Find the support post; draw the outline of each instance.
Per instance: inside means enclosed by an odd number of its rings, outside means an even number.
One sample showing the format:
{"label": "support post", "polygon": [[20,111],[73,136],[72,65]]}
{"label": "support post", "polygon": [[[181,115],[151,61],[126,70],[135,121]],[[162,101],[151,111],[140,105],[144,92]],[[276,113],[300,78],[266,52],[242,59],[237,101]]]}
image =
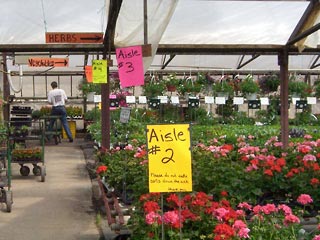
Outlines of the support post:
{"label": "support post", "polygon": [[[110,98],[109,100],[110,90],[109,68],[109,64],[107,64],[107,83],[105,83],[101,84],[101,122],[102,126],[101,127],[102,139],[101,141],[102,149],[109,151],[110,149],[110,112],[109,108],[110,104]],[[103,54],[103,59],[106,59],[106,54]]]}
{"label": "support post", "polygon": [[3,80],[3,98],[6,102],[3,107],[3,120],[5,121],[9,121],[10,111],[10,105],[8,102],[10,94],[10,88],[7,75],[7,70],[8,72],[7,65],[7,57],[6,53],[2,53],[2,66],[3,74],[2,72]]}
{"label": "support post", "polygon": [[288,101],[288,54],[287,49],[283,49],[283,51],[279,52],[278,59],[278,63],[280,67],[280,105],[281,113],[281,140],[284,149],[288,147],[289,132],[288,109],[289,104]]}

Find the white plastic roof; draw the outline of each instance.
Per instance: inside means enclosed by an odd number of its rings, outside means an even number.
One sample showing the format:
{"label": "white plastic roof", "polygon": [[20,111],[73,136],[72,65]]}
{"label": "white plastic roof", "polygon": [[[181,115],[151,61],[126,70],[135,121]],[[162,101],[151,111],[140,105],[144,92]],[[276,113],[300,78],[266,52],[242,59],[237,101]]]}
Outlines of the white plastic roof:
{"label": "white plastic roof", "polygon": [[[154,35],[158,34],[157,24],[161,21],[168,25],[159,41],[159,45],[192,45],[196,46],[221,44],[238,45],[285,45],[300,20],[308,5],[309,1],[219,1],[197,0],[182,0],[178,1],[170,0],[164,1],[148,0],[148,27],[150,43],[154,44]],[[124,0],[121,9],[117,23],[115,37],[115,46],[126,46],[143,44],[143,10],[142,1],[136,0]],[[165,69],[172,69],[236,69],[241,57],[232,55],[197,55],[196,50],[194,55],[177,55]],[[279,70],[277,56],[261,56],[241,69],[266,69]],[[290,56],[289,63],[289,69],[309,69],[317,56],[311,55]],[[320,35],[319,31],[309,36],[305,44],[310,47],[317,47],[320,43]],[[150,68],[156,70],[160,68],[164,57],[156,56]],[[163,10],[171,7],[175,7],[172,17],[168,20],[168,13]],[[320,22],[320,14],[313,25]],[[244,60],[248,59],[252,56],[247,56]],[[139,4],[139,9],[135,7]]]}
{"label": "white plastic roof", "polygon": [[80,0],[12,0],[8,1],[4,0],[0,0],[1,5],[0,10],[1,23],[0,32],[0,44],[45,44],[45,32],[104,32],[106,25],[106,19],[105,0],[92,0],[88,1]]}
{"label": "white plastic roof", "polygon": [[[221,1],[199,0],[148,0],[149,23],[149,32],[152,32],[152,24],[157,23],[160,15],[159,10],[164,11],[166,4],[173,4],[173,12],[166,15],[168,24],[159,40],[159,44],[193,44],[197,45],[210,44],[252,44],[285,45],[308,5],[309,1]],[[1,0],[0,15],[1,13],[0,44],[45,44],[45,32],[105,32],[107,21],[107,16],[110,0],[93,0],[89,1],[81,0],[13,0],[7,1]],[[132,44],[143,44],[143,0],[123,0],[116,29],[115,44],[121,46],[128,46]],[[167,68],[207,68],[230,69],[236,68],[240,58],[239,56],[215,55],[199,55],[195,54],[191,56],[183,55],[176,56]],[[245,69],[278,69],[277,56],[261,56],[243,68]],[[303,55],[299,56],[290,56],[289,69],[308,69],[315,58],[315,55]],[[308,38],[312,46],[320,45],[320,33],[318,31]],[[159,69],[162,62],[162,56],[156,56],[152,63],[150,69]],[[70,66],[80,66],[83,60],[79,61],[78,57],[74,60],[70,60]],[[319,14],[315,24],[320,22]],[[158,14],[151,12],[158,10]],[[148,37],[152,39],[152,33]],[[135,35],[131,33],[138,31]]]}

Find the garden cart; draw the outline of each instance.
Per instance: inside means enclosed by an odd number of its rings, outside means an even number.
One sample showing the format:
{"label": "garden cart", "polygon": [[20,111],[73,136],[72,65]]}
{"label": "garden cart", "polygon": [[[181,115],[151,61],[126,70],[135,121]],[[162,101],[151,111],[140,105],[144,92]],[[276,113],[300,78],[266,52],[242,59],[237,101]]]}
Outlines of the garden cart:
{"label": "garden cart", "polygon": [[33,169],[32,171],[35,176],[41,176],[41,182],[45,182],[46,170],[44,160],[44,129],[42,121],[36,120],[38,121],[33,121],[29,124],[27,124],[29,127],[28,131],[23,133],[20,131],[16,131],[23,127],[19,127],[22,123],[24,127],[26,125],[20,121],[18,125],[15,121],[9,121],[9,128],[10,130],[8,148],[8,155],[10,158],[12,163],[16,163],[20,165],[20,174],[23,176],[28,176],[30,173],[30,169],[28,165],[32,165]]}
{"label": "garden cart", "polygon": [[0,140],[1,144],[0,149],[0,202],[5,203],[7,212],[11,212],[12,208],[13,198],[12,200],[11,181],[11,160],[9,155],[7,151],[7,143],[8,139],[7,137],[7,133],[1,132],[0,135]]}

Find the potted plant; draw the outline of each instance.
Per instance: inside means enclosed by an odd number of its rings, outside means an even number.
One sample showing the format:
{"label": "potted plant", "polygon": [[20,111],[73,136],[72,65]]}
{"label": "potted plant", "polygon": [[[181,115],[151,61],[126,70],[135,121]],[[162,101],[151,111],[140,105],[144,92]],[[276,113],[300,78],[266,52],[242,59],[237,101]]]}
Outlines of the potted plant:
{"label": "potted plant", "polygon": [[166,85],[165,85],[164,81],[158,79],[153,76],[149,79],[146,79],[143,88],[143,92],[145,96],[149,98],[153,98],[158,96],[162,96],[166,89]]}
{"label": "potted plant", "polygon": [[178,84],[179,86],[180,81],[176,76],[175,74],[170,74],[165,80],[166,88],[167,86],[167,91],[172,92],[176,91]]}
{"label": "potted plant", "polygon": [[93,97],[95,94],[97,95],[101,94],[101,88],[100,84],[92,83],[86,81],[86,79],[83,79],[82,83],[79,86],[79,90],[83,91],[82,92],[83,97],[84,97],[89,101],[93,101]]}
{"label": "potted plant", "polygon": [[177,88],[178,93],[182,96],[187,95],[185,94],[191,95],[195,95],[199,93],[203,88],[203,84],[200,82],[191,78],[192,77],[188,77],[188,78],[181,80],[179,85]]}
{"label": "potted plant", "polygon": [[266,75],[259,78],[259,85],[261,89],[262,92],[265,93],[275,92],[277,91],[280,84],[280,80],[278,75],[274,74],[269,74],[271,75]]}
{"label": "potted plant", "polygon": [[214,83],[212,87],[214,94],[219,97],[223,96],[227,98],[230,96],[232,96],[234,93],[234,89],[232,85],[231,85],[229,81],[223,81],[223,80],[218,83]]}
{"label": "potted plant", "polygon": [[13,149],[12,152],[12,159],[15,161],[20,161],[32,159],[32,160],[39,161],[41,160],[41,149],[36,147],[37,148],[33,148],[17,149]]}
{"label": "potted plant", "polygon": [[40,111],[40,117],[42,117],[49,116],[51,113],[51,107],[47,106],[42,106],[39,111]]}
{"label": "potted plant", "polygon": [[288,86],[289,94],[293,96],[294,97],[301,97],[303,98],[308,96],[311,94],[312,90],[308,83],[302,81],[298,81],[293,80],[289,81]]}
{"label": "potted plant", "polygon": [[249,74],[241,81],[240,85],[240,89],[242,93],[246,96],[248,100],[252,100],[256,99],[256,95],[260,90],[260,88],[257,82],[254,80],[252,75],[250,74]]}
{"label": "potted plant", "polygon": [[73,106],[66,106],[67,117],[71,118],[75,118],[73,119],[77,118],[80,119],[78,118],[82,118],[82,109],[81,107]]}
{"label": "potted plant", "polygon": [[316,82],[315,80],[314,87],[313,88],[315,93],[315,97],[319,98],[320,96],[320,82],[318,79]]}

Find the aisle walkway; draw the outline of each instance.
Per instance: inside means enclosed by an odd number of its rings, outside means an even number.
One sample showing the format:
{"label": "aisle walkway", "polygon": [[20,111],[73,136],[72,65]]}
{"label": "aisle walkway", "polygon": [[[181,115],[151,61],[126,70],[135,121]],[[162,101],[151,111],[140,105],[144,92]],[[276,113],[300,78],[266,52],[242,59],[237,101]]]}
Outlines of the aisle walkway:
{"label": "aisle walkway", "polygon": [[76,139],[72,144],[63,139],[60,145],[45,145],[45,161],[47,174],[44,182],[40,182],[40,178],[31,174],[27,177],[22,177],[19,172],[20,167],[17,163],[12,165],[13,170],[12,177],[13,204],[11,213],[7,213],[5,204],[0,203],[0,240],[99,240],[99,231],[95,224],[96,218],[91,199],[92,195],[91,181],[85,168],[85,160],[80,145],[83,140]]}

